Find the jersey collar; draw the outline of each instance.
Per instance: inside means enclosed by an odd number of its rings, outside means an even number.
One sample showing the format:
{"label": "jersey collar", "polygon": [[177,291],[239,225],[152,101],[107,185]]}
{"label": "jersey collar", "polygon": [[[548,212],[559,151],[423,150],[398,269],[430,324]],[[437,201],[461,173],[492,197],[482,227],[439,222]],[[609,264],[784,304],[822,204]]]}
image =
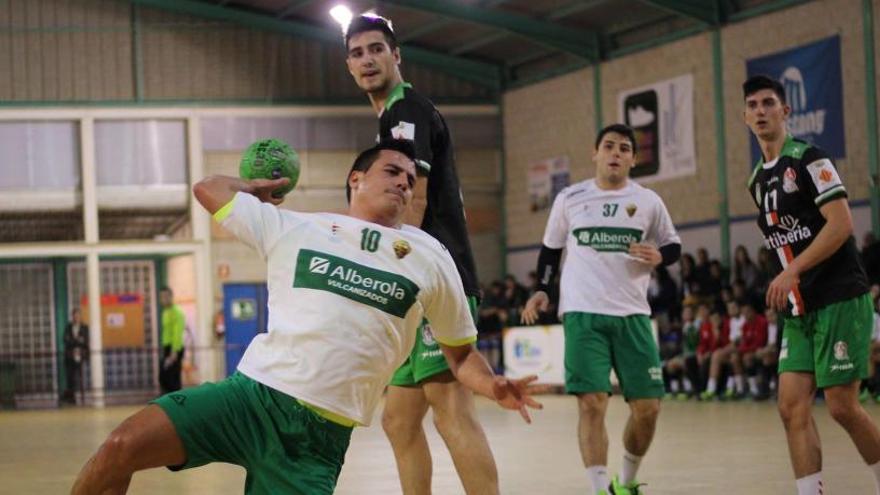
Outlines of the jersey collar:
{"label": "jersey collar", "polygon": [[406,88],[412,88],[412,84],[408,83],[404,81],[402,81],[392,89],[388,97],[385,102],[384,110],[388,110],[398,101],[404,98],[404,93]]}
{"label": "jersey collar", "polygon": [[793,137],[791,134],[787,134],[782,148],[777,158],[766,163],[763,156],[763,153],[758,163],[758,167],[765,169],[772,169],[782,156],[789,156],[796,155],[799,147],[798,143],[795,142]]}

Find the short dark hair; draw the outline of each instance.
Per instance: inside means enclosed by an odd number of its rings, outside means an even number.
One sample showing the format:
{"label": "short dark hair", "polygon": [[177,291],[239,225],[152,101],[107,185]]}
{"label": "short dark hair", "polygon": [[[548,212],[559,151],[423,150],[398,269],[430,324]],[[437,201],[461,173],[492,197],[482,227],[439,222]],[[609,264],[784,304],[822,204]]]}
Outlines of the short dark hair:
{"label": "short dark hair", "polygon": [[160,287],[159,292],[168,292],[173,294],[173,292],[171,288],[168,286],[164,285]]}
{"label": "short dark hair", "polygon": [[622,124],[612,124],[601,129],[596,138],[594,148],[598,149],[603,137],[607,134],[613,132],[624,136],[629,139],[632,147],[633,154],[635,155],[637,151],[637,144],[633,129],[626,125]]}
{"label": "short dark hair", "polygon": [[350,203],[351,195],[351,188],[349,184],[349,180],[353,172],[360,171],[367,172],[383,150],[387,150],[399,152],[414,162],[416,161],[415,149],[413,144],[410,140],[396,139],[386,139],[381,140],[374,146],[363,151],[358,155],[353,164],[346,177],[346,199]]}
{"label": "short dark hair", "polygon": [[352,19],[345,32],[344,41],[346,50],[348,50],[350,40],[354,35],[370,31],[379,31],[383,33],[385,39],[391,50],[396,49],[398,45],[391,21],[388,19],[378,15],[368,13],[364,13]]}
{"label": "short dark hair", "polygon": [[764,74],[760,74],[748,78],[742,85],[743,91],[743,96],[744,100],[754,93],[764,89],[770,89],[776,94],[782,103],[786,103],[786,98],[784,86],[779,81]]}

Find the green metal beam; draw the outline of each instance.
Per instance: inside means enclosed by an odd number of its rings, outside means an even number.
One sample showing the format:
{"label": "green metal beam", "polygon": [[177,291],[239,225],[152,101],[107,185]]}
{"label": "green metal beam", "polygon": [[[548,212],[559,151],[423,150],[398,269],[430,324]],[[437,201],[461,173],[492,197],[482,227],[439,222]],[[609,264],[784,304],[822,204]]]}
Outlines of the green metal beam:
{"label": "green metal beam", "polygon": [[581,11],[589,9],[600,5],[606,3],[611,0],[577,0],[569,4],[551,12],[544,18],[548,20],[557,20],[563,18]]}
{"label": "green metal beam", "polygon": [[593,99],[595,126],[595,133],[597,134],[603,127],[603,111],[601,93],[601,76],[600,63],[593,64]]}
{"label": "green metal beam", "polygon": [[813,0],[776,0],[733,13],[729,17],[729,22],[736,22],[741,21],[791,7],[807,3]]}
{"label": "green metal beam", "polygon": [[436,14],[506,30],[534,41],[590,60],[596,60],[598,56],[598,45],[594,34],[586,31],[567,28],[551,23],[512,13],[497,11],[438,0],[385,0],[383,3]]}
{"label": "green metal beam", "polygon": [[[454,20],[447,18],[440,18],[409,31],[398,37],[399,43],[404,43],[452,24]],[[477,5],[487,8],[495,6],[505,2],[506,0],[483,0]]]}
{"label": "green metal beam", "polygon": [[611,36],[617,36],[634,31],[640,30],[662,22],[666,22],[681,17],[679,16],[665,12],[659,15],[647,18],[634,19],[628,22],[613,25],[612,28],[605,32],[606,35]]}
{"label": "green metal beam", "polygon": [[449,52],[452,55],[458,55],[489,44],[496,41],[507,37],[509,33],[501,31],[503,32],[496,32],[485,36],[479,37],[456,47]]}
{"label": "green metal beam", "polygon": [[[589,1],[579,0],[551,12],[542,19],[547,20],[558,20],[573,14],[599,5],[610,0],[593,0]],[[507,32],[495,33],[476,38],[469,42],[450,51],[450,54],[457,55],[470,51],[503,38],[507,36]],[[545,50],[540,53],[545,54],[549,52]]]}
{"label": "green metal beam", "polygon": [[658,46],[704,32],[706,27],[699,25],[677,31],[655,38],[643,42],[625,46],[621,48],[610,51],[608,58],[615,58]]}
{"label": "green metal beam", "polygon": [[550,79],[595,65],[587,62],[576,62],[571,64],[570,64],[545,71],[512,81],[505,87],[505,90],[510,90],[526,86]]}
{"label": "green metal beam", "polygon": [[53,279],[53,295],[55,310],[56,360],[58,364],[57,371],[58,388],[60,392],[66,388],[66,368],[63,357],[65,349],[64,340],[64,334],[70,314],[69,313],[67,295],[67,260],[60,258],[56,258],[52,260]]}
{"label": "green metal beam", "polygon": [[[130,0],[139,5],[240,24],[250,28],[287,34],[340,46],[342,40],[338,31],[298,22],[281,20],[274,17],[219,6],[191,0]],[[500,85],[500,67],[491,64],[448,55],[416,47],[400,47],[404,59],[418,64],[429,65],[441,71],[492,89],[498,89]]]}
{"label": "green metal beam", "polygon": [[644,3],[697,21],[712,26],[720,24],[721,20],[720,10],[720,6],[717,1],[697,0],[640,0]]}
{"label": "green metal beam", "polygon": [[878,113],[876,93],[875,42],[873,24],[873,11],[872,0],[862,0],[863,12],[863,37],[865,57],[865,83],[867,119],[868,166],[870,176],[869,187],[872,231],[876,237],[880,239],[880,163],[878,163]]}
{"label": "green metal beam", "polygon": [[282,19],[287,16],[299,9],[314,2],[316,0],[290,0],[285,8],[280,12],[276,16],[277,18]]}
{"label": "green metal beam", "polygon": [[720,236],[721,260],[722,266],[730,267],[730,227],[728,193],[726,151],[725,114],[724,99],[722,46],[720,29],[717,28],[711,31],[712,50],[714,101],[717,185],[719,194],[718,207]]}
{"label": "green metal beam", "polygon": [[142,44],[140,13],[140,6],[133,4],[131,6],[131,18],[132,56],[132,65],[135,101],[142,102],[144,99],[144,72],[143,67]]}
{"label": "green metal beam", "polygon": [[398,37],[399,43],[404,43],[448,26],[453,23],[453,19],[444,18],[440,18],[409,31]]}

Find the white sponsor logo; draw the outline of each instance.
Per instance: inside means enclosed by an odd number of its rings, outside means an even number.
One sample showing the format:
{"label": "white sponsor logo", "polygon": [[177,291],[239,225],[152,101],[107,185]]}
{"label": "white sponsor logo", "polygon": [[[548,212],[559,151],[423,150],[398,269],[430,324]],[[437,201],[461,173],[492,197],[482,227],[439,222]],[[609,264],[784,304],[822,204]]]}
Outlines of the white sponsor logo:
{"label": "white sponsor logo", "polygon": [[846,343],[842,341],[837,341],[834,346],[834,356],[836,360],[841,361],[849,360],[848,352],[848,348]]}
{"label": "white sponsor logo", "polygon": [[662,369],[658,367],[652,367],[648,369],[648,372],[652,381],[662,381]]}
{"label": "white sponsor logo", "polygon": [[422,340],[423,344],[427,346],[433,346],[436,342],[433,336],[432,329],[430,325],[426,323],[422,328]]}
{"label": "white sponsor logo", "polygon": [[313,273],[326,274],[329,268],[329,260],[323,258],[317,257],[313,257],[310,261],[309,267],[309,271]]}
{"label": "white sponsor logo", "polygon": [[391,134],[394,139],[403,139],[407,140],[414,141],[415,137],[415,124],[403,121],[400,121],[397,126],[391,129]]}
{"label": "white sponsor logo", "polygon": [[781,76],[780,81],[785,89],[788,105],[792,108],[792,112],[787,121],[787,126],[792,133],[799,136],[807,134],[822,134],[824,130],[825,118],[827,113],[825,109],[818,109],[811,111],[807,111],[807,95],[803,76],[797,67],[788,67]]}
{"label": "white sponsor logo", "polygon": [[[376,291],[385,296],[389,296],[399,300],[403,300],[406,294],[404,288],[400,287],[397,282],[389,282],[360,275],[356,269],[337,266],[332,271],[329,276],[334,279],[349,283],[341,285],[331,280],[331,284],[362,295],[368,293],[373,294],[372,291]],[[354,287],[351,289],[347,288],[348,284]],[[326,273],[326,268],[320,273]]]}
{"label": "white sponsor logo", "polygon": [[767,244],[771,249],[776,249],[790,244],[812,238],[812,233],[809,227],[799,225],[799,220],[791,215],[784,215],[779,220],[777,227],[785,232],[775,231],[766,237]]}

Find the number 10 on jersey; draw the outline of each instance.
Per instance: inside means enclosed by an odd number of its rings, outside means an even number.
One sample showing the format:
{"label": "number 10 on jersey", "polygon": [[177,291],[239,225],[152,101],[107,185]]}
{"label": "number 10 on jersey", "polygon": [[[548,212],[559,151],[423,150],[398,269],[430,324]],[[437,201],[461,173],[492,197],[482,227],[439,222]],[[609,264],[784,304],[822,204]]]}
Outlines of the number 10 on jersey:
{"label": "number 10 on jersey", "polygon": [[378,248],[378,245],[382,234],[378,231],[367,228],[365,228],[361,231],[362,235],[360,247],[363,250],[370,252],[376,252]]}

